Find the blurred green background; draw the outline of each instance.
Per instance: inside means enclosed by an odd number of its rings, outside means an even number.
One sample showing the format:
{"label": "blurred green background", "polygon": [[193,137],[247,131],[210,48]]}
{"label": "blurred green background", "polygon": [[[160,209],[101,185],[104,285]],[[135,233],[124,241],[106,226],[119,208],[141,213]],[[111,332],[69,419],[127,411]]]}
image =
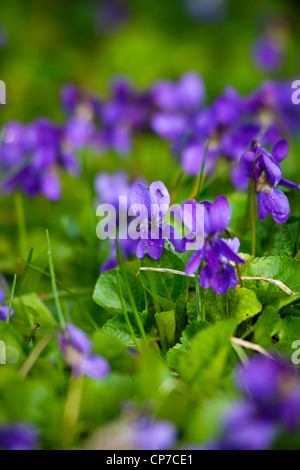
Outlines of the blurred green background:
{"label": "blurred green background", "polygon": [[[157,79],[165,78],[177,80],[186,70],[195,70],[201,73],[206,84],[209,104],[229,83],[243,94],[249,93],[264,80],[271,78],[297,78],[300,63],[298,46],[300,42],[299,19],[299,1],[271,0],[244,2],[237,0],[200,0],[211,5],[219,2],[218,8],[210,15],[197,17],[188,13],[188,5],[198,0],[118,0],[125,9],[125,20],[112,29],[113,22],[106,19],[105,12],[113,0],[72,0],[54,1],[28,0],[0,0],[0,26],[8,37],[0,52],[0,79],[5,81],[7,88],[7,104],[1,107],[0,126],[8,120],[16,119],[27,122],[43,115],[62,123],[64,119],[59,98],[61,86],[69,81],[92,92],[108,97],[110,80],[117,74],[127,74],[138,87],[148,87]],[[23,198],[22,202],[27,233],[23,233],[21,208],[13,197],[0,198],[0,272],[10,276],[23,271],[23,266],[15,260],[27,257],[30,248],[34,247],[33,261],[46,269],[47,255],[45,229],[48,228],[52,237],[56,269],[60,278],[71,286],[82,285],[93,286],[98,275],[100,264],[106,259],[110,245],[100,246],[95,234],[96,221],[91,201],[91,190],[96,172],[126,169],[131,179],[141,176],[149,182],[160,179],[172,190],[180,170],[177,162],[172,157],[168,144],[157,137],[137,138],[131,158],[125,160],[110,152],[102,158],[90,159],[88,174],[76,181],[67,175],[63,176],[63,199],[56,204],[43,198],[29,199]],[[282,18],[287,25],[286,54],[283,67],[272,77],[258,69],[251,59],[251,48],[255,40],[262,34],[266,24],[273,17]],[[239,226],[245,206],[245,195],[234,192],[228,176],[213,186],[213,191],[204,197],[215,197],[222,192],[227,193]],[[287,177],[293,177],[299,170],[297,148],[293,142],[289,162],[284,162]],[[186,178],[178,195],[178,201],[188,197],[195,183],[193,179]],[[32,278],[28,291],[38,288]]]}
{"label": "blurred green background", "polygon": [[7,44],[0,52],[0,78],[6,82],[8,93],[8,105],[1,109],[1,122],[13,118],[29,120],[42,114],[57,119],[62,119],[59,107],[59,89],[62,84],[70,81],[96,92],[106,93],[111,76],[122,73],[129,75],[138,86],[148,86],[155,80],[163,77],[176,79],[184,72],[191,69],[199,71],[203,76],[208,88],[208,97],[213,98],[227,84],[234,85],[242,94],[251,91],[267,75],[256,69],[250,58],[250,46],[261,32],[266,20],[275,15],[288,21],[288,45],[286,59],[280,76],[295,77],[299,69],[299,1],[271,0],[244,2],[237,0],[223,1],[211,18],[197,19],[187,13],[187,6],[191,0],[123,0],[128,16],[126,21],[113,31],[103,33],[99,25],[107,1],[86,0],[43,1],[39,0],[0,0],[0,23],[7,31]]}

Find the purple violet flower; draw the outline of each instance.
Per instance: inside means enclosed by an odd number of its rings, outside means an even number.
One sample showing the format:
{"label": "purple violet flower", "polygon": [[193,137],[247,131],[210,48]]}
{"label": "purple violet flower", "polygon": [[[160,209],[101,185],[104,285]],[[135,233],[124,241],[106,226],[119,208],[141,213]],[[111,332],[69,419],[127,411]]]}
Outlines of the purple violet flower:
{"label": "purple violet flower", "polygon": [[177,430],[172,422],[164,420],[155,420],[149,417],[142,417],[139,421],[133,422],[128,429],[129,439],[131,442],[134,449],[141,450],[168,450],[175,444],[177,437]]}
{"label": "purple violet flower", "polygon": [[240,366],[236,373],[236,382],[239,389],[242,393],[242,397],[239,401],[232,404],[225,412],[221,420],[221,434],[219,439],[205,448],[229,450],[270,450],[277,438],[284,432],[291,433],[299,428],[300,420],[300,383],[296,370],[282,360],[272,359],[259,355],[253,357],[247,365]]}
{"label": "purple violet flower", "polygon": [[31,424],[23,422],[18,423],[14,423],[8,424],[4,426],[0,424],[0,447],[4,450],[35,450],[39,444],[40,438],[36,427]]}
{"label": "purple violet flower", "polygon": [[[0,283],[0,321],[7,321],[9,306],[3,306],[2,304],[6,301],[7,297],[3,287],[2,287],[3,284],[8,291],[9,288],[6,281],[4,277],[0,275],[2,285]],[[13,308],[12,307],[10,316],[11,316],[15,313]]]}
{"label": "purple violet flower", "polygon": [[280,43],[270,38],[262,38],[254,44],[253,51],[252,50],[254,60],[256,65],[261,69],[268,72],[277,70],[281,67],[283,60],[284,55],[282,47]]}
{"label": "purple violet flower", "polygon": [[284,186],[290,189],[298,190],[299,186],[289,181],[282,178],[282,170],[280,163],[287,156],[289,149],[288,143],[284,140],[280,140],[274,147],[271,153],[256,143],[252,146],[252,151],[243,154],[240,161],[240,167],[244,174],[249,178],[254,177],[254,181],[257,197],[259,220],[264,220],[270,212],[276,223],[283,223],[289,218],[290,212],[289,202],[285,194],[278,189],[278,185]]}
{"label": "purple violet flower", "polygon": [[1,280],[0,287],[0,305],[4,303],[6,299],[6,294],[4,288],[3,289],[2,284],[4,287],[8,289],[7,283],[5,279],[1,274],[0,276]]}
{"label": "purple violet flower", "polygon": [[[4,321],[6,322],[7,320],[9,308],[9,306],[0,306],[0,321]],[[11,308],[10,318],[15,313],[13,308]]]}
{"label": "purple violet flower", "polygon": [[294,369],[281,360],[274,360],[264,357],[258,356],[253,358],[246,367],[240,367],[236,375],[236,381],[240,390],[253,401],[261,416],[269,420],[280,420],[288,430],[293,431],[300,423],[300,383],[295,369]]}
{"label": "purple violet flower", "polygon": [[180,249],[181,240],[173,228],[165,222],[163,220],[169,210],[170,200],[170,196],[168,190],[162,182],[158,181],[151,184],[148,189],[143,183],[135,183],[132,188],[131,193],[131,208],[139,223],[140,240],[137,247],[136,255],[139,260],[147,253],[152,258],[156,260],[160,258],[165,245],[165,239],[171,242],[176,250]]}
{"label": "purple violet flower", "polygon": [[77,377],[84,375],[94,379],[103,379],[110,373],[110,366],[106,359],[98,355],[94,355],[91,353],[93,346],[92,342],[82,330],[71,324],[68,324],[66,328],[66,334],[59,336],[59,346],[64,357],[65,361],[70,368],[74,376]]}
{"label": "purple violet flower", "polygon": [[152,99],[156,107],[168,112],[182,112],[187,113],[196,111],[204,102],[206,93],[204,84],[200,76],[194,72],[188,72],[183,75],[177,83],[165,80],[160,81],[155,84],[152,90]]}
{"label": "purple violet flower", "polygon": [[[128,175],[124,172],[120,171],[113,174],[103,173],[98,174],[95,180],[95,187],[98,198],[98,202],[113,205],[116,211],[117,219],[117,224],[119,227],[119,214],[121,213],[128,212],[129,206],[130,194],[132,185],[128,183]],[[119,239],[120,246],[121,250],[125,257],[128,257],[136,252],[137,244],[138,242],[128,236],[124,239]],[[101,273],[107,270],[113,269],[118,266],[118,262],[115,243],[114,240],[111,245],[110,256],[101,267]],[[125,198],[120,200],[120,196]],[[130,217],[129,222],[133,219]]]}
{"label": "purple violet flower", "polygon": [[[223,294],[227,292],[229,288],[235,289],[238,282],[234,267],[230,263],[242,264],[244,262],[237,254],[239,250],[240,242],[237,238],[226,240],[220,238],[221,234],[226,230],[231,218],[231,209],[225,196],[220,196],[212,203],[204,202],[204,233],[205,237],[203,247],[195,251],[192,255],[186,267],[186,274],[192,274],[198,270],[203,261],[207,264],[200,270],[200,283],[204,289],[211,287],[218,294]],[[196,201],[187,201],[183,214],[190,212],[190,217],[187,217],[183,222],[191,231],[195,231],[195,227],[197,223],[195,218],[196,214]],[[182,244],[182,250],[185,251],[186,238],[184,238]]]}

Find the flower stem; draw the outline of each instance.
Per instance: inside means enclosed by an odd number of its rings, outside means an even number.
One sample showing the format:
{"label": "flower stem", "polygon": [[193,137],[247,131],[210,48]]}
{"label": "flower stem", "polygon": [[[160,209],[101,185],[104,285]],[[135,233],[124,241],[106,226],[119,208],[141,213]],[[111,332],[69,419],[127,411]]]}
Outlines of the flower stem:
{"label": "flower stem", "polygon": [[252,184],[251,190],[252,202],[252,244],[251,255],[255,257],[256,240],[255,233],[255,220],[256,216],[255,211],[255,185],[254,172],[256,163],[258,160],[262,155],[262,153],[260,153],[260,154],[256,156],[252,166],[252,176],[251,180]]}
{"label": "flower stem", "polygon": [[10,321],[11,312],[12,308],[13,300],[15,291],[17,276],[15,273],[14,278],[11,293],[10,298],[8,310],[7,319],[7,323],[11,322]]}
{"label": "flower stem", "polygon": [[242,279],[241,277],[240,266],[237,264],[235,265],[237,277],[238,278],[238,282],[240,287],[243,287]]}
{"label": "flower stem", "polygon": [[299,217],[297,225],[296,236],[296,254],[297,256],[299,251],[300,245],[300,217]]}
{"label": "flower stem", "polygon": [[26,225],[24,211],[23,201],[22,196],[20,193],[16,193],[14,197],[15,208],[16,214],[18,231],[19,245],[20,254],[22,258],[26,258],[27,248],[27,238]]}
{"label": "flower stem", "polygon": [[77,378],[71,377],[67,394],[64,412],[63,418],[62,431],[62,439],[65,444],[72,444],[75,436],[76,428],[79,416],[82,397],[83,381],[83,376]]}
{"label": "flower stem", "polygon": [[120,300],[124,316],[129,330],[131,335],[134,340],[136,347],[139,352],[141,352],[140,346],[135,334],[134,330],[131,324],[128,313],[126,309],[125,303],[124,301],[122,289],[120,279],[120,275],[118,270],[116,270],[117,282],[120,298]]}
{"label": "flower stem", "polygon": [[199,175],[198,185],[195,198],[198,203],[200,201],[201,189],[202,191],[203,178],[204,168],[207,155],[209,146],[209,139],[206,139],[205,149],[203,158]]}
{"label": "flower stem", "polygon": [[[93,327],[97,330],[99,330],[99,326],[93,318],[89,311],[85,306],[85,304],[81,302],[78,298],[76,294],[72,289],[72,291],[62,282],[58,280],[56,280],[56,284],[60,286],[80,307],[83,313],[90,322]],[[21,263],[45,276],[49,278],[51,278],[51,274],[37,266],[27,261],[28,262],[21,261]],[[58,298],[61,295],[57,292]],[[53,298],[55,298],[54,294],[53,293]]]}
{"label": "flower stem", "polygon": [[200,321],[201,319],[201,304],[200,293],[199,274],[199,268],[195,273],[195,286],[196,298],[197,316],[197,321]]}
{"label": "flower stem", "polygon": [[134,316],[140,331],[143,340],[147,341],[147,338],[144,327],[143,325],[135,303],[129,283],[127,277],[123,259],[118,240],[116,237],[116,241],[117,255],[120,267],[120,270],[122,274],[125,284],[126,289]]}
{"label": "flower stem", "polygon": [[200,296],[201,312],[201,316],[203,321],[207,320],[206,319],[205,309],[204,294],[204,289],[199,284],[200,290]]}
{"label": "flower stem", "polygon": [[245,215],[243,225],[242,235],[245,236],[246,232],[247,232],[249,216],[251,202],[252,190],[252,183],[250,179],[249,181],[247,199],[247,201]]}
{"label": "flower stem", "polygon": [[252,256],[256,257],[255,256],[256,248],[256,233],[255,228],[256,224],[255,203],[255,184],[253,178],[252,180],[252,199],[251,197],[252,203],[252,237],[251,252]]}
{"label": "flower stem", "polygon": [[61,328],[64,329],[65,327],[65,321],[64,317],[60,303],[57,289],[56,280],[53,261],[51,249],[51,246],[49,234],[48,230],[46,230],[46,234],[48,247],[48,251],[49,265],[51,281],[52,288],[55,301],[56,308]]}
{"label": "flower stem", "polygon": [[27,357],[25,361],[19,371],[19,373],[24,380],[28,374],[40,355],[44,350],[53,338],[56,336],[57,332],[53,332],[49,334],[48,334],[42,338]]}

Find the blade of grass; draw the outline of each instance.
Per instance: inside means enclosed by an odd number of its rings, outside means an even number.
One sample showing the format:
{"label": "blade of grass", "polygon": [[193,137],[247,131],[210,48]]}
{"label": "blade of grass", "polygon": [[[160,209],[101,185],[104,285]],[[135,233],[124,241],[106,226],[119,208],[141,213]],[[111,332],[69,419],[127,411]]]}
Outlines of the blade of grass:
{"label": "blade of grass", "polygon": [[122,274],[125,284],[129,298],[130,303],[138,326],[142,337],[145,341],[147,341],[147,337],[141,319],[137,310],[133,295],[128,281],[126,272],[123,259],[118,240],[116,237],[116,241],[117,255],[120,267],[120,270]]}
{"label": "blade of grass", "polygon": [[7,319],[7,323],[11,322],[10,321],[11,312],[12,308],[13,300],[15,291],[17,276],[15,273],[14,278],[11,292],[10,299],[8,309]]}
{"label": "blade of grass", "polygon": [[195,198],[197,202],[200,202],[200,198],[202,187],[203,180],[204,168],[208,151],[209,145],[209,139],[206,139],[205,149],[203,158],[200,170],[199,176],[198,185]]}
{"label": "blade of grass", "polygon": [[25,379],[31,369],[41,354],[53,338],[56,336],[57,332],[52,332],[42,338],[39,342],[34,348],[26,359],[21,368],[19,371],[19,373],[23,379]]}
{"label": "blade of grass", "polygon": [[27,237],[26,226],[24,210],[22,197],[21,193],[16,193],[14,197],[16,215],[18,231],[19,241],[19,249],[22,257],[26,257],[27,247]]}
{"label": "blade of grass", "polygon": [[116,270],[117,279],[117,283],[119,291],[119,296],[123,312],[128,328],[133,339],[139,352],[141,352],[140,346],[135,334],[134,330],[131,324],[125,304],[120,280],[120,275],[118,270]]}
{"label": "blade of grass", "polygon": [[[60,286],[65,292],[69,294],[72,299],[81,307],[84,314],[91,324],[96,330],[100,330],[98,325],[93,318],[90,313],[86,308],[76,296],[65,284],[60,281],[56,279],[56,284]],[[21,260],[19,261],[24,264],[25,264],[30,268],[36,271],[49,278],[50,278],[50,274],[46,271],[39,267],[31,263],[25,262]],[[54,294],[53,297],[54,299]]]}
{"label": "blade of grass", "polygon": [[[202,319],[205,320],[204,302],[204,298],[202,288],[199,283],[199,278],[200,268],[198,268],[195,274],[195,286],[196,298],[197,316],[197,320],[200,321],[201,319],[201,310],[202,312]],[[205,164],[209,146],[209,139],[206,139],[205,149],[199,176],[198,185],[195,198],[196,202],[200,202],[200,199],[203,181],[204,169]]]}
{"label": "blade of grass", "polygon": [[51,281],[53,294],[54,296],[56,308],[60,325],[62,329],[64,329],[66,325],[63,313],[61,307],[58,294],[55,274],[53,261],[51,247],[50,239],[48,230],[46,230],[47,243],[48,247],[48,251],[49,265]]}

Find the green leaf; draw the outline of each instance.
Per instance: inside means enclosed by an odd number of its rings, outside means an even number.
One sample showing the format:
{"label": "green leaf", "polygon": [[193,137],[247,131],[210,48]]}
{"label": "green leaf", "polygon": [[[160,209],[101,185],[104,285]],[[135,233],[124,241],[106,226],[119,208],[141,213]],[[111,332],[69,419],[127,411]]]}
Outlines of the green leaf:
{"label": "green leaf", "polygon": [[[165,311],[175,310],[176,325],[177,333],[182,331],[185,325],[186,317],[186,313],[185,313],[188,294],[188,278],[185,276],[170,274],[163,272],[140,271],[140,275],[141,281],[144,287],[161,307]],[[171,269],[180,271],[184,271],[185,266],[182,260],[173,252],[165,249],[160,259],[156,261],[151,259],[149,256],[145,256],[142,261],[142,267],[149,267]]]}
{"label": "green leaf", "polygon": [[287,224],[280,224],[276,226],[276,230],[273,230],[267,244],[267,250],[265,254],[269,256],[272,255],[285,255],[292,256],[294,252],[295,247],[295,243],[293,235]]}
{"label": "green leaf", "polygon": [[12,323],[8,324],[0,321],[0,367],[4,367],[3,364],[6,364],[7,367],[15,367],[20,368],[25,358],[25,352],[27,352],[28,347],[24,341],[22,337],[16,330],[13,326]]}
{"label": "green leaf", "polygon": [[[99,305],[104,308],[113,315],[118,314],[122,312],[122,307],[119,295],[117,280],[116,270],[110,270],[101,274],[97,282],[93,296],[93,300]],[[131,289],[138,312],[143,312],[146,306],[145,293],[142,285],[138,278],[131,271],[126,271],[127,279]],[[126,310],[132,313],[132,309],[129,296],[126,287],[125,282],[120,274],[120,282],[125,304]]]}
{"label": "green leaf", "polygon": [[15,313],[12,320],[15,327],[19,332],[25,335],[30,335],[34,326],[38,323],[40,327],[37,331],[37,335],[44,335],[45,331],[49,331],[53,329],[55,324],[53,317],[50,311],[46,306],[39,298],[36,294],[33,293],[14,298],[13,306],[15,311]]}
{"label": "green leaf", "polygon": [[244,288],[238,288],[233,291],[229,291],[229,310],[230,316],[234,317],[237,320],[238,324],[242,322],[247,319],[252,317],[259,313],[262,309],[262,305],[258,300],[254,291]]}
{"label": "green leaf", "polygon": [[[123,314],[117,314],[112,318],[105,323],[102,329],[102,331],[108,335],[113,337],[118,340],[127,347],[135,347],[135,343],[131,335],[125,318]],[[146,314],[141,314],[141,319],[147,335],[147,332],[150,336],[152,332],[154,337],[155,332],[153,329],[154,324],[152,318]],[[135,317],[130,311],[128,314],[129,318],[137,339],[141,339],[140,335],[140,331],[136,322]]]}
{"label": "green leaf", "polygon": [[192,337],[202,329],[208,327],[209,323],[205,321],[193,321],[185,328],[180,339],[180,343],[176,344],[173,348],[168,351],[167,356],[167,364],[174,370],[178,371],[179,362],[181,355],[187,353],[189,350],[189,348]]}
{"label": "green leaf", "polygon": [[178,369],[182,379],[187,382],[195,393],[202,395],[212,395],[218,387],[223,374],[231,347],[230,343],[230,339],[233,335],[236,327],[236,320],[230,319],[200,330],[192,339],[190,345],[188,353],[182,354],[179,360],[179,365]]}
{"label": "green leaf", "polygon": [[156,312],[155,316],[159,329],[160,336],[163,336],[164,341],[165,339],[166,347],[168,348],[172,347],[174,345],[175,339],[176,322],[175,321],[175,312],[176,311],[173,310],[165,312],[157,313]]}
{"label": "green leaf", "polygon": [[[240,323],[249,318],[253,317],[261,311],[262,307],[261,303],[258,300],[254,291],[244,288],[230,289],[226,295],[222,296],[215,293],[211,288],[204,292],[204,298],[206,317],[210,323],[214,323],[226,319],[228,314],[228,318],[235,318],[239,324]],[[187,304],[187,314],[190,321],[195,321],[197,317],[196,304],[196,300],[193,296]]]}
{"label": "green leaf", "polygon": [[[124,344],[124,341],[120,341],[117,337],[109,335],[103,331],[97,331],[93,336],[93,343],[94,345],[93,352],[100,355],[104,357],[109,361],[110,365],[114,371],[118,371],[123,373],[127,373],[131,375],[136,371],[134,369],[135,365],[135,356],[130,353],[127,349],[128,343]],[[118,317],[114,317],[115,320]]]}
{"label": "green leaf", "polygon": [[[300,292],[300,262],[287,256],[270,256],[266,257],[256,258],[250,263],[242,269],[241,275],[249,277],[264,277],[282,281],[286,285],[294,292]],[[280,288],[273,284],[258,280],[250,281],[243,281],[245,286],[255,291],[259,300],[264,303],[277,299],[279,295],[283,299],[285,295]]]}
{"label": "green leaf", "polygon": [[283,317],[286,311],[292,312],[293,304],[299,302],[300,295],[295,296],[286,296],[273,302],[265,308],[255,325],[253,341],[259,344],[265,348],[270,349],[287,352],[292,354],[293,351],[291,346],[294,341],[300,339],[300,318],[289,314]]}

